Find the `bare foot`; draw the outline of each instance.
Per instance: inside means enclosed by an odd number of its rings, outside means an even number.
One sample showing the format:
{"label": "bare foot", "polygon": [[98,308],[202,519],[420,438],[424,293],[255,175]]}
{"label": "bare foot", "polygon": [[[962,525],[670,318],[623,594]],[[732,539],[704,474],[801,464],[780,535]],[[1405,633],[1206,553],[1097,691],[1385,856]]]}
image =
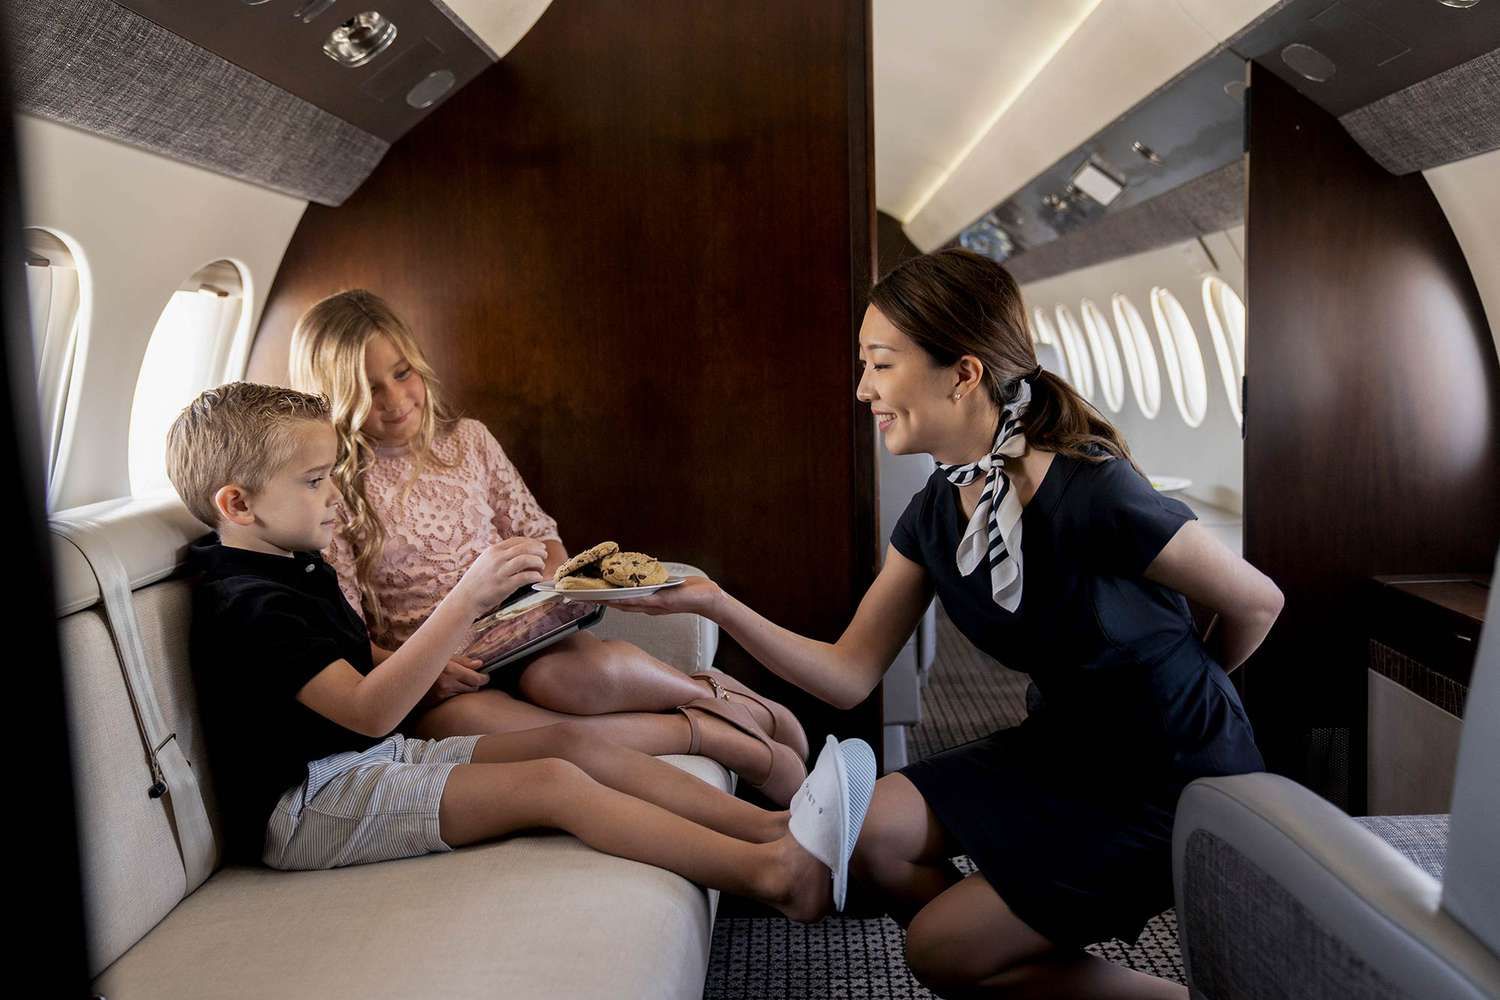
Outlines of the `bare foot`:
{"label": "bare foot", "polygon": [[801,923],[810,923],[821,919],[833,912],[832,876],[829,869],[789,834],[775,842],[776,860],[773,868],[777,882],[773,894],[765,901],[779,910],[789,919]]}

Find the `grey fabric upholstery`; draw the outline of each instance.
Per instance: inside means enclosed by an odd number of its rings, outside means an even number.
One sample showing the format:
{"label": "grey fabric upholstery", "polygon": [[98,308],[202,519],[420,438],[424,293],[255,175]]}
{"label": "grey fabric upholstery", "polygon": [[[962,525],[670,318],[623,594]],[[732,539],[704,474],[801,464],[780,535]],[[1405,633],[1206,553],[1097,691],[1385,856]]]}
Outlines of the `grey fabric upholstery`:
{"label": "grey fabric upholstery", "polygon": [[1174,828],[1174,880],[1184,965],[1196,996],[1217,998],[1266,996],[1471,998],[1500,997],[1500,650],[1500,593],[1492,589],[1467,703],[1451,816],[1370,817],[1356,821],[1300,785],[1275,775],[1254,774],[1194,781],[1180,797]]}
{"label": "grey fabric upholstery", "polygon": [[1245,181],[1243,160],[1236,161],[1140,204],[1103,217],[1064,236],[1011,257],[1005,265],[1019,284],[1025,284],[1102,262],[1187,240],[1236,225],[1243,220]]}
{"label": "grey fabric upholstery", "polygon": [[1425,815],[1354,817],[1355,822],[1378,836],[1432,877],[1441,882],[1444,876],[1447,848],[1449,818],[1446,814]]}
{"label": "grey fabric upholstery", "polygon": [[1194,781],[1181,795],[1174,830],[1174,877],[1184,966],[1196,996],[1218,999],[1292,996],[1326,998],[1385,996],[1475,1000],[1500,995],[1500,958],[1439,906],[1439,884],[1389,845],[1309,790],[1275,774],[1253,774]]}
{"label": "grey fabric upholstery", "polygon": [[12,76],[17,109],[322,204],[338,205],[363,182],[388,148],[387,142],[332,115],[109,0],[12,0],[0,6],[14,53]]}
{"label": "grey fabric upholstery", "polygon": [[1393,174],[1405,174],[1435,167],[1500,148],[1500,47],[1341,116],[1340,122],[1369,155]]}

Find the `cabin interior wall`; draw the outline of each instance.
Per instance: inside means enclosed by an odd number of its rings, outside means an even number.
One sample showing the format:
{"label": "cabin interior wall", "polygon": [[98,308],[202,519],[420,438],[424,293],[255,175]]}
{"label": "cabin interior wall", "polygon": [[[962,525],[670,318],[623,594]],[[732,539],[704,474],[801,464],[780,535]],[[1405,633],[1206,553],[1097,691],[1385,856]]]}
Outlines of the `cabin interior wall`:
{"label": "cabin interior wall", "polygon": [[[1055,308],[1064,304],[1082,329],[1081,301],[1093,300],[1114,330],[1112,296],[1123,293],[1139,310],[1155,350],[1161,382],[1161,402],[1155,417],[1147,418],[1136,400],[1127,374],[1121,410],[1109,409],[1095,372],[1094,393],[1087,398],[1122,432],[1136,461],[1148,474],[1190,478],[1188,496],[1237,515],[1243,507],[1243,454],[1240,428],[1231,411],[1202,306],[1202,284],[1206,276],[1217,276],[1244,299],[1243,225],[1195,239],[1023,285],[1022,289],[1029,315],[1039,307],[1056,328]],[[1163,286],[1179,300],[1192,323],[1204,361],[1208,401],[1201,425],[1190,428],[1177,408],[1167,376],[1151,308],[1151,290]]]}
{"label": "cabin interior wall", "polygon": [[307,202],[49,121],[22,115],[16,118],[24,198],[23,224],[59,233],[84,259],[86,293],[80,308],[81,336],[69,396],[83,401],[71,408],[71,422],[66,425],[51,507],[61,509],[129,495],[128,436],[138,373],[155,323],[174,292],[201,267],[221,258],[236,261],[245,273],[251,314],[242,329],[252,331],[286,247]]}
{"label": "cabin interior wall", "polygon": [[[670,0],[643,16],[631,5],[554,4],[512,52],[398,142],[363,187],[340,208],[310,207],[287,252],[253,350],[250,373],[260,381],[286,381],[290,334],[297,317],[318,298],[351,286],[369,287],[388,299],[421,340],[451,400],[494,432],[574,552],[603,539],[698,566],[774,621],[818,639],[836,640],[874,574],[874,454],[869,416],[855,401],[855,337],[873,266],[873,187],[868,164],[869,16],[867,2],[713,5]],[[878,694],[852,715],[832,713],[765,676],[726,636],[719,662],[807,712],[809,735],[834,730],[878,740]]]}
{"label": "cabin interior wall", "polygon": [[1337,121],[1258,65],[1253,65],[1246,248],[1248,414],[1245,448],[1245,556],[1281,586],[1287,604],[1268,641],[1244,669],[1247,706],[1271,768],[1297,777],[1336,802],[1358,805],[1365,685],[1366,622],[1361,619],[1359,593],[1373,574],[1489,572],[1500,536],[1500,468],[1495,461],[1500,423],[1500,366],[1470,265],[1426,178],[1388,174],[1355,145]]}

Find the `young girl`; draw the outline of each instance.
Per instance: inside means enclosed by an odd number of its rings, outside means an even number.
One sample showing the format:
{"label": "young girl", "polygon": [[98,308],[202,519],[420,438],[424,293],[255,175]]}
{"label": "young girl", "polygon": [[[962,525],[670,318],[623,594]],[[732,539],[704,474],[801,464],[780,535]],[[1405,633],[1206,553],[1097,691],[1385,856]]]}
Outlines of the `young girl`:
{"label": "young girl", "polygon": [[[351,290],[323,299],[300,319],[292,337],[290,367],[295,387],[329,397],[339,444],[333,478],[343,497],[345,521],[326,554],[352,607],[366,619],[376,664],[409,639],[487,546],[520,535],[545,543],[547,576],[568,558],[554,520],[544,513],[513,465],[483,423],[457,417],[444,403],[433,372],[411,332],[386,303],[369,291]],[[683,752],[691,745],[739,773],[773,800],[784,805],[805,776],[806,736],[791,712],[723,674],[687,675],[630,644],[580,632],[506,671],[498,687],[475,669],[481,664],[455,656],[400,728],[423,738],[510,732],[571,721],[590,726],[603,738],[652,753]],[[690,723],[702,731],[700,748]]]}

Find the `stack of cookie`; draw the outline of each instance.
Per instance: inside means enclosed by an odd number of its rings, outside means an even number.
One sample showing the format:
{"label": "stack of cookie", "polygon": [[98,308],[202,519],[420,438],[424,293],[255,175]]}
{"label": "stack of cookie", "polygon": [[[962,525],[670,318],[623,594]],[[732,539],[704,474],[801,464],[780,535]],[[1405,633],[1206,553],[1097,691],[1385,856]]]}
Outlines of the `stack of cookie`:
{"label": "stack of cookie", "polygon": [[621,552],[617,543],[611,541],[599,544],[572,558],[558,568],[554,577],[558,590],[588,590],[646,586],[664,583],[668,580],[668,573],[661,563],[649,556],[639,552]]}

